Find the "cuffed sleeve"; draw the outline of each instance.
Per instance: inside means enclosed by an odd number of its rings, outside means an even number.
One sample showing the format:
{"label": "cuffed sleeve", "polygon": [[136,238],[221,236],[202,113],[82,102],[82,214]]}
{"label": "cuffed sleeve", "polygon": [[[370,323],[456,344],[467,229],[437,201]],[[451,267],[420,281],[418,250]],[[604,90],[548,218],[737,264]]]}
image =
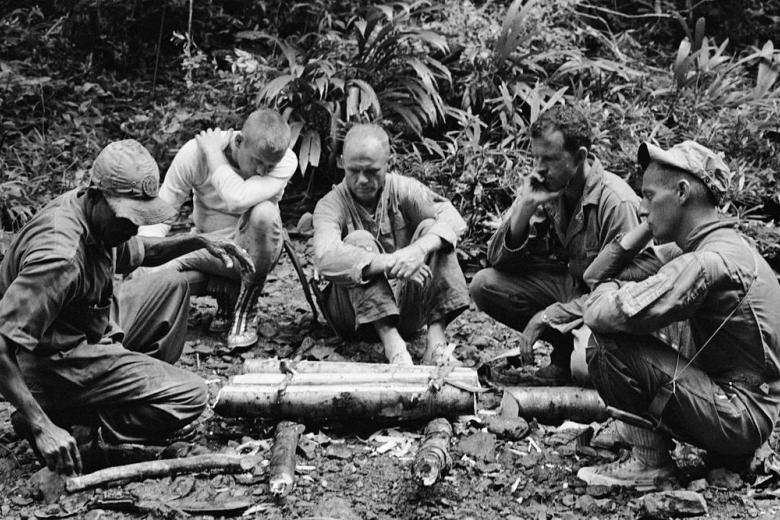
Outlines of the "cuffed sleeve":
{"label": "cuffed sleeve", "polygon": [[51,260],[38,260],[26,263],[0,299],[0,333],[5,339],[30,351],[35,350],[44,334],[60,314],[64,306],[77,292],[80,281],[80,271],[74,260],[58,259]]}
{"label": "cuffed sleeve", "polygon": [[543,238],[547,231],[540,228],[548,225],[543,207],[539,207],[530,218],[526,238],[518,247],[512,248],[506,243],[510,232],[510,222],[511,208],[504,217],[502,222],[498,229],[490,239],[487,248],[487,260],[489,265],[498,268],[509,266],[522,260],[535,252],[542,255],[548,252],[548,247]]}
{"label": "cuffed sleeve", "polygon": [[409,177],[394,175],[391,180],[388,175],[388,182],[395,182],[395,195],[400,202],[408,219],[415,227],[424,220],[431,218],[436,220],[427,233],[435,235],[441,238],[448,248],[456,248],[458,239],[466,229],[466,223],[450,201],[434,192],[429,188],[417,180]]}
{"label": "cuffed sleeve", "polygon": [[125,275],[130,273],[143,264],[145,256],[145,247],[142,239],[138,236],[135,236],[130,239],[116,248],[116,258],[115,271],[116,273]]}

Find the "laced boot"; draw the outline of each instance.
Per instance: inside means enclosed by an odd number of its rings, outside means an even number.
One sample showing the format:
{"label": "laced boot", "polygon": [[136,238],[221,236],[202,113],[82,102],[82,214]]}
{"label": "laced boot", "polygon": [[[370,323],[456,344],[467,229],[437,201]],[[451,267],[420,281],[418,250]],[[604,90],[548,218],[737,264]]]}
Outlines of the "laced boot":
{"label": "laced boot", "polygon": [[215,298],[218,307],[216,312],[208,327],[209,332],[220,333],[227,332],[230,327],[235,306],[239,290],[239,284],[221,277],[210,277],[206,293]]}
{"label": "laced boot", "polygon": [[630,456],[626,459],[610,463],[580,468],[576,476],[590,485],[596,485],[630,487],[642,491],[656,488],[659,481],[675,479],[676,468],[669,452],[672,446],[671,438],[666,434],[637,427],[620,422],[619,429],[621,436],[633,446]]}
{"label": "laced boot", "polygon": [[627,448],[631,446],[620,434],[618,423],[620,422],[614,419],[609,419],[596,433],[590,443],[590,446],[594,448],[601,449],[612,450],[620,448]]}
{"label": "laced boot", "polygon": [[255,324],[255,319],[257,315],[257,303],[262,290],[262,286],[255,284],[249,284],[242,282],[240,291],[236,302],[232,324],[227,339],[227,347],[232,350],[250,347],[256,343],[258,339]]}

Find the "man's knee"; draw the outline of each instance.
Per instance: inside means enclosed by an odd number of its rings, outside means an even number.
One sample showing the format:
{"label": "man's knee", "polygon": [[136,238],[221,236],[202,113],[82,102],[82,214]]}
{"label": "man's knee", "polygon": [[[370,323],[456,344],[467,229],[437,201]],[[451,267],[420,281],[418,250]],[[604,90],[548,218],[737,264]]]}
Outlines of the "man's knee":
{"label": "man's knee", "polygon": [[472,299],[477,307],[484,312],[491,304],[495,302],[495,295],[490,289],[496,285],[497,274],[496,270],[492,268],[487,268],[478,271],[472,280],[469,286],[469,292]]}
{"label": "man's knee", "polygon": [[249,211],[248,220],[248,225],[253,228],[264,228],[268,226],[273,225],[280,219],[280,214],[278,205],[276,203],[269,201],[264,201],[256,205]]}
{"label": "man's knee", "polygon": [[344,239],[344,243],[350,245],[364,249],[371,252],[379,252],[379,248],[373,235],[365,230],[355,230],[348,234]]}

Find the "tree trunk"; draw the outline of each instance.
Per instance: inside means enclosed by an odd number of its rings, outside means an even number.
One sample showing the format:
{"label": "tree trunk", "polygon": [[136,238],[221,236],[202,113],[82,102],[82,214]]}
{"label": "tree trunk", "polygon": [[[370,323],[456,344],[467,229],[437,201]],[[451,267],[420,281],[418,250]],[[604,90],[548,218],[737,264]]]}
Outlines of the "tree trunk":
{"label": "tree trunk", "polygon": [[214,410],[220,415],[232,417],[242,416],[275,418],[279,419],[288,418],[299,420],[331,418],[365,418],[418,419],[469,414],[475,414],[475,393],[449,384],[442,384],[438,389],[427,383],[401,383],[389,381],[380,383],[362,383],[322,385],[304,384],[291,384],[287,386],[239,384],[225,386],[220,390]]}

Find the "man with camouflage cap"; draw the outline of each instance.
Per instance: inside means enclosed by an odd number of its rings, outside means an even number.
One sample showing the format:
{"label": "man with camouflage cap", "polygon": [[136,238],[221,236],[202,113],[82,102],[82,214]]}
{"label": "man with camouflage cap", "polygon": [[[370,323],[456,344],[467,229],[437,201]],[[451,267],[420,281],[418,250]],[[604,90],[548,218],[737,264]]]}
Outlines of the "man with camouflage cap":
{"label": "man with camouflage cap", "polygon": [[90,187],[73,189],[54,199],[28,222],[13,241],[0,266],[0,391],[17,410],[11,418],[16,431],[25,436],[49,468],[66,474],[82,471],[80,449],[69,428],[76,425],[92,426],[105,442],[161,444],[178,429],[196,419],[205,407],[208,393],[201,378],[172,365],[182,353],[188,313],[189,287],[183,275],[163,273],[124,283],[115,296],[113,282],[115,272],[126,273],[139,265],[158,265],[184,253],[203,248],[230,263],[235,260],[251,269],[247,254],[228,241],[216,242],[195,235],[162,239],[136,237],[138,226],[162,222],[175,211],[157,197],[160,170],[149,152],[135,140],[123,140],[106,145],[93,163]]}
{"label": "man with camouflage cap", "polygon": [[[584,320],[594,333],[588,351],[589,371],[594,385],[606,403],[627,413],[625,422],[618,422],[618,434],[632,446],[632,457],[622,462],[582,468],[577,475],[590,484],[652,487],[658,478],[672,477],[676,471],[669,453],[673,437],[707,449],[717,462],[741,462],[769,437],[780,413],[780,396],[776,390],[780,374],[780,286],[770,266],[736,229],[737,219],[720,217],[718,207],[727,195],[730,173],[722,158],[697,142],[687,141],[665,150],[646,142],[639,147],[638,160],[644,170],[642,211],[647,220],[603,250],[584,276],[595,285],[586,305]],[[692,344],[676,350],[668,346],[653,333],[680,320],[689,321]],[[641,250],[651,236],[659,243],[673,242],[679,249],[675,258],[663,262],[649,249]]]}

